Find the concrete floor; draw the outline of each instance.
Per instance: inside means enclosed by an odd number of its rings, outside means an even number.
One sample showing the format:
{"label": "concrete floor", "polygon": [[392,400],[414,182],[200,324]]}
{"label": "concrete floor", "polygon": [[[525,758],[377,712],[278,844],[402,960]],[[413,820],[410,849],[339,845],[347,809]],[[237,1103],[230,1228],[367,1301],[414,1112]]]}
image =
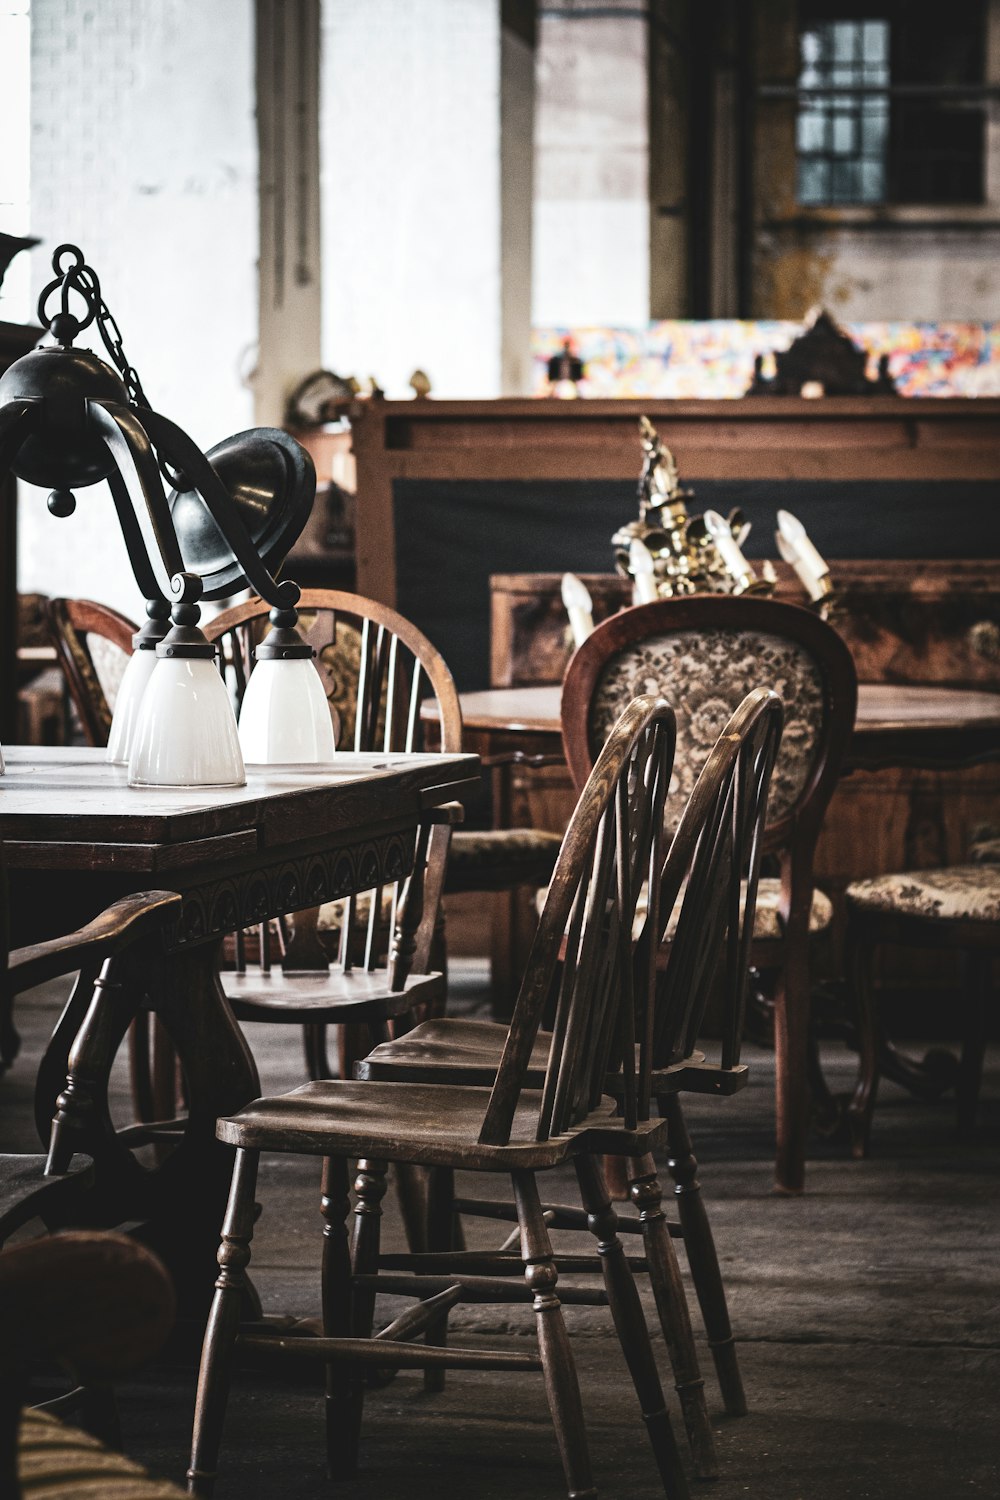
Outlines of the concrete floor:
{"label": "concrete floor", "polygon": [[[729,1500],[933,1500],[962,1495],[1000,1496],[1000,1048],[990,1054],[978,1135],[970,1145],[955,1142],[950,1104],[920,1105],[889,1084],[880,1099],[871,1160],[852,1164],[841,1147],[814,1142],[806,1195],[796,1201],[771,1194],[773,1061],[765,1051],[749,1049],[753,1083],[731,1102],[692,1099],[688,1113],[726,1280],[751,1412],[741,1421],[717,1420],[722,1477],[694,1490]],[[539,1376],[452,1373],[444,1394],[425,1395],[418,1375],[405,1374],[367,1399],[360,1477],[336,1488],[343,1500],[393,1500],[405,1497],[548,1500],[566,1493]],[[271,1369],[239,1372],[231,1399],[218,1500],[308,1500],[331,1493],[323,1472],[321,1395],[313,1379]],[[623,1364],[604,1309],[569,1308],[566,1315],[579,1368],[597,1483],[607,1500],[652,1500],[661,1493]],[[253,1274],[268,1311],[317,1312],[319,1227],[315,1162],[272,1158],[264,1164],[258,1196],[265,1207],[254,1243]],[[191,1364],[166,1355],[119,1391],[127,1451],[159,1473],[179,1479],[185,1466],[194,1383]],[[23,1056],[0,1086],[6,1149],[35,1149],[25,1113],[34,1063],[60,998],[50,989],[20,1004]],[[458,1309],[451,1322],[465,1344],[532,1336],[531,1312],[508,1307]],[[301,1082],[298,1039],[279,1028],[256,1028],[251,1037],[267,1092]],[[834,1044],[823,1055],[833,1088],[849,1087],[853,1058]],[[721,1413],[707,1350],[702,1343],[710,1410]],[[495,1242],[495,1231],[479,1220],[469,1231],[472,1243]],[[477,972],[469,966],[462,989],[468,1004],[475,1004]],[[385,1242],[398,1243],[399,1230],[390,1196]],[[572,1201],[571,1186],[554,1184],[551,1197]],[[491,1184],[471,1177],[468,1190],[486,1196]]]}

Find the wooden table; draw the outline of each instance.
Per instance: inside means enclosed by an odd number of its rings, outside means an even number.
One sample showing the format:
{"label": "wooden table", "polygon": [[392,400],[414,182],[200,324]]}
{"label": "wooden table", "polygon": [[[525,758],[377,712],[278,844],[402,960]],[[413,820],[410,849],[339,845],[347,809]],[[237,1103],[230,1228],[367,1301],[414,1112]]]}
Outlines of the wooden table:
{"label": "wooden table", "polygon": [[332,765],[310,773],[280,770],[249,774],[246,787],[231,789],[130,789],[123,769],[106,765],[103,750],[5,746],[7,773],[0,781],[0,828],[9,867],[13,942],[18,945],[74,929],[120,896],[153,888],[176,890],[184,897],[177,919],[152,945],[131,950],[121,993],[92,1000],[94,971],[82,972],[40,1067],[36,1088],[36,1120],[46,1144],[56,1099],[66,1083],[70,1046],[85,1022],[94,1027],[97,1005],[103,1005],[108,1066],[133,1016],[144,1006],[160,1018],[182,1061],[189,1112],[182,1132],[157,1166],[140,1163],[109,1121],[106,1077],[91,1081],[91,1118],[83,1148],[95,1158],[98,1182],[92,1208],[95,1223],[147,1220],[147,1236],[168,1262],[184,1305],[205,1306],[214,1278],[214,1260],[231,1169],[230,1153],[213,1138],[216,1117],[235,1111],[260,1094],[256,1066],[221,990],[218,974],[222,937],[240,928],[398,879],[412,868],[416,830],[425,811],[460,796],[479,780],[474,755],[338,755]]}
{"label": "wooden table", "polygon": [[[862,683],[859,692],[855,730],[843,772],[905,766],[929,769],[947,769],[973,765],[989,758],[1000,758],[1000,693],[943,687]],[[525,760],[561,754],[560,707],[561,688],[557,685],[485,690],[460,695],[466,742],[485,759],[518,751]]]}

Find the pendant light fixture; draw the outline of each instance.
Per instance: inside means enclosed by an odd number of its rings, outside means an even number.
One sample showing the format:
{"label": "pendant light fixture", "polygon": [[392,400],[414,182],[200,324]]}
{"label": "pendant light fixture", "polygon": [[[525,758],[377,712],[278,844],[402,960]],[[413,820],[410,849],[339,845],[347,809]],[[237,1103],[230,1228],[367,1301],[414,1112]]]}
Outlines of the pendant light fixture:
{"label": "pendant light fixture", "polygon": [[[299,586],[291,580],[275,581],[274,573],[306,523],[315,493],[315,472],[310,458],[287,432],[264,428],[236,434],[205,454],[180,427],[150,407],[94,273],[77,246],[60,245],[52,257],[54,276],[39,297],[38,320],[53,338],[12,364],[0,380],[0,480],[8,470],[29,483],[49,489],[48,508],[58,518],[74,514],[78,491],[107,479],[137,583],[147,600],[147,623],[134,640],[136,650],[119,694],[108,759],[129,765],[129,784],[140,786],[240,785],[246,780],[234,712],[211,645],[199,627],[199,602],[252,588],[280,614],[281,650],[268,659],[290,678],[253,695],[264,700],[265,741],[295,752],[296,764],[326,758],[329,741],[300,727],[313,723],[314,708],[290,715],[303,666],[319,681],[295,628]],[[114,367],[73,342],[78,334],[94,323]],[[148,533],[169,586],[165,590],[147,544]],[[83,300],[83,316],[70,310],[70,296]],[[267,723],[277,714],[284,726],[272,735]],[[301,721],[299,732],[289,735],[288,718]],[[52,295],[58,296],[58,309],[49,316]],[[146,509],[145,530],[136,507]]]}
{"label": "pendant light fixture", "polygon": [[313,660],[315,653],[297,632],[295,611],[271,610],[271,631],[254,653],[256,663],[246,686],[239,718],[239,737],[245,762],[249,765],[321,764],[332,760],[335,749],[333,724],[326,694]]}

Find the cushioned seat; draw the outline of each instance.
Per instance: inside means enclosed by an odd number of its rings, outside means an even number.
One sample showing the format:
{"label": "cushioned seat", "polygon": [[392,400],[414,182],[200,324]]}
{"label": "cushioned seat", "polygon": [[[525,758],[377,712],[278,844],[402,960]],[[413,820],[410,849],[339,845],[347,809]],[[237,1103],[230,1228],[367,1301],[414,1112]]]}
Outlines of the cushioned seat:
{"label": "cushioned seat", "polygon": [[947,921],[1000,922],[1000,865],[984,863],[949,867],[939,869],[898,872],[852,883],[846,893],[849,904],[863,912],[886,913]]}
{"label": "cushioned seat", "polygon": [[512,885],[542,885],[549,879],[561,846],[561,836],[557,833],[533,829],[466,830],[457,829],[452,834],[446,878],[446,889],[450,892],[508,888]]}
{"label": "cushioned seat", "polygon": [[151,1477],[143,1468],[115,1452],[110,1451],[88,1434],[63,1422],[49,1413],[28,1409],[22,1413],[18,1443],[18,1475],[24,1500],[180,1500],[184,1492],[167,1481]]}

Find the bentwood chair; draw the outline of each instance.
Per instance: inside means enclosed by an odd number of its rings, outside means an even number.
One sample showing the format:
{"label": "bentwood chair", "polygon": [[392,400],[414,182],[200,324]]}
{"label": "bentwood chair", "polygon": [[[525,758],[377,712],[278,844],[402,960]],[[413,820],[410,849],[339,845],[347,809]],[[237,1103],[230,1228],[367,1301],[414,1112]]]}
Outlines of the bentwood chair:
{"label": "bentwood chair", "polygon": [[[780,735],[781,715],[776,697],[758,691],[747,698],[723,730],[720,740],[705,762],[674,836],[662,883],[661,926],[670,945],[658,984],[688,984],[694,1013],[701,1013],[696,969],[687,969],[691,949],[679,946],[677,936],[684,911],[689,925],[700,898],[697,885],[689,907],[674,901],[674,871],[713,851],[715,879],[721,879],[722,861],[746,879],[744,903],[730,930],[739,936],[742,970],[730,979],[724,1006],[727,1014],[741,1014],[747,947],[752,935],[767,782]],[[675,1177],[682,1221],[670,1229],[684,1238],[726,1409],[731,1416],[744,1415],[746,1405],[726,1299],[710,1225],[701,1199],[679,1094],[686,1091],[732,1093],[745,1082],[745,1069],[702,1069],[689,1061],[677,1067],[672,1044],[655,1054],[651,1088],[660,1113],[668,1122],[671,1144],[670,1168]],[[421,1024],[400,1039],[381,1045],[355,1067],[355,1076],[367,1079],[487,1085],[494,1079],[504,1044],[503,1028],[489,1023],[446,1018]],[[674,1369],[675,1381],[699,1475],[708,1478],[715,1472],[714,1447],[685,1302],[671,1246],[662,1279],[657,1282],[652,1252],[650,1261],[661,1319]],[[451,1178],[439,1168],[431,1177],[429,1239],[432,1251],[451,1248],[453,1212],[511,1218],[504,1206],[466,1198],[454,1199]],[[742,837],[729,847],[713,845],[710,820],[719,816],[720,786],[726,786],[735,746],[752,772],[753,799],[743,790]],[[544,1205],[556,1229],[585,1228],[579,1209],[550,1203]],[[540,1083],[548,1038],[540,1037],[529,1078],[532,1087]],[[641,1208],[646,1202],[647,1184],[633,1176],[626,1195]],[[638,1220],[620,1219],[620,1227],[628,1232],[645,1232],[644,1213]],[[703,955],[711,956],[711,927],[705,926]],[[667,1284],[677,1292],[672,1299],[664,1295]],[[698,879],[711,883],[703,869]]]}
{"label": "bentwood chair", "polygon": [[[760,879],[751,965],[777,973],[774,1001],[777,1137],[776,1186],[789,1193],[802,1191],[808,1113],[809,941],[828,927],[833,914],[828,898],[813,887],[814,848],[853,728],[856,704],[856,673],[851,653],[837,631],[808,609],[768,599],[696,596],[632,607],[599,624],[571,659],[562,687],[563,748],[575,783],[582,786],[603,739],[623,704],[639,691],[661,692],[676,708],[678,736],[674,783],[667,804],[668,828],[675,826],[706,755],[730,713],[753,685],[772,688],[784,702],[785,726],[771,790],[764,851],[778,856],[781,877]],[[695,1181],[696,1166],[679,1141],[676,1156],[685,1180]]]}
{"label": "bentwood chair", "polygon": [[[759,822],[781,709],[772,695],[760,694],[747,707],[739,732],[720,743],[700,790],[705,798],[686,824],[689,837],[663,857],[663,813],[672,757],[673,715],[664,702],[647,696],[632,703],[617,722],[582,794],[562,844],[500,1061],[487,1085],[331,1081],[307,1085],[282,1097],[258,1101],[218,1125],[219,1138],[239,1148],[220,1254],[221,1271],[203,1353],[189,1483],[192,1494],[211,1494],[253,1226],[257,1160],[262,1149],[324,1156],[324,1337],[280,1340],[283,1349],[327,1363],[327,1452],[333,1475],[355,1471],[366,1368],[498,1368],[543,1372],[570,1496],[594,1497],[579,1388],[556,1286],[568,1259],[553,1256],[536,1173],[572,1162],[581,1192],[580,1216],[598,1243],[598,1257],[572,1257],[569,1269],[602,1270],[606,1288],[570,1287],[566,1301],[609,1302],[668,1497],[688,1494],[629,1263],[620,1241],[599,1158],[609,1155],[628,1159],[658,1303],[680,1297],[669,1271],[671,1252],[652,1155],[666,1124],[652,1117],[652,1100],[666,1073],[712,1075],[721,1092],[740,1085],[739,1044],[746,953],[740,933],[740,866],[732,856]],[[520,1251],[380,1257],[378,1223],[388,1161],[511,1174]],[[525,1278],[537,1318],[539,1353],[447,1347],[441,1317],[460,1300],[523,1302]],[[713,1070],[693,1048],[709,982],[721,964],[728,999],[721,1061]],[[662,901],[672,909],[688,876],[671,970],[656,972]],[[370,1340],[377,1292],[415,1296],[421,1303]],[[350,1211],[347,1160],[360,1157],[355,1231],[350,1254],[342,1222]],[[555,1026],[550,1037],[539,1037],[539,1021],[555,982]],[[644,881],[649,896],[642,936],[634,941],[635,910]],[[256,1348],[268,1336],[247,1334],[240,1345]],[[403,1343],[423,1333],[429,1341],[417,1349]]]}
{"label": "bentwood chair", "polygon": [[[934,1099],[954,1083],[959,1134],[966,1135],[974,1128],[989,1026],[993,965],[1000,953],[1000,869],[995,841],[985,840],[970,851],[971,862],[959,866],[885,874],[847,886],[847,969],[856,1005],[859,1052],[858,1080],[846,1112],[853,1156],[858,1160],[868,1155],[872,1122],[880,1075],[890,1076],[919,1096]],[[879,1017],[873,969],[877,948],[884,943],[951,951],[961,958],[961,1055],[956,1068],[948,1054],[932,1053],[920,1063],[902,1056],[890,1042]]]}

